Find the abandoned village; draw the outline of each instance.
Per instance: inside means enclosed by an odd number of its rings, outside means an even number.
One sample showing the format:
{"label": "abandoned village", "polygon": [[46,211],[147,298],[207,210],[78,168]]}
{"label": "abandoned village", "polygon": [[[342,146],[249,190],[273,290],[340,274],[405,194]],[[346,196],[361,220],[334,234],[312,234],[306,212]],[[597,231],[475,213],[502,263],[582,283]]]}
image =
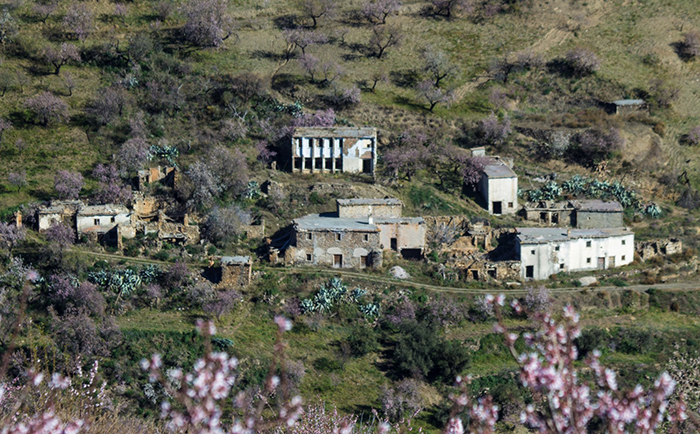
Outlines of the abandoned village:
{"label": "abandoned village", "polygon": [[[241,229],[250,239],[265,238],[266,251],[256,259],[246,256],[225,256],[210,259],[210,266],[203,276],[222,287],[244,287],[250,283],[254,261],[263,261],[284,266],[314,266],[357,269],[381,267],[387,254],[410,260],[424,260],[431,249],[442,248],[430,242],[447,230],[456,235],[445,243],[450,244],[448,265],[466,280],[516,285],[529,280],[545,280],[558,273],[606,270],[627,265],[635,261],[635,253],[641,261],[659,254],[672,254],[682,251],[681,241],[673,239],[635,245],[634,233],[623,223],[624,208],[618,201],[580,198],[558,201],[547,200],[523,201],[512,159],[486,155],[484,147],[471,148],[472,156],[484,159],[478,183],[472,188],[473,199],[487,211],[492,219],[468,219],[464,216],[403,216],[403,201],[390,197],[350,197],[336,199],[335,208],[319,214],[300,215],[292,220],[289,227],[277,234],[266,234],[264,220]],[[167,198],[147,195],[138,188],[128,206],[109,204],[88,204],[80,200],[55,200],[39,208],[35,217],[40,233],[58,222],[73,226],[78,238],[122,249],[124,240],[133,239],[138,234],[154,236],[158,241],[185,246],[200,243],[200,227],[190,215],[176,211]],[[349,174],[373,179],[379,155],[376,129],[368,127],[306,127],[296,129],[291,139],[289,169],[294,174]],[[141,187],[156,183],[173,187],[178,181],[177,167],[155,167],[138,172],[137,185]],[[521,218],[523,226],[507,227],[492,224],[505,214]],[[268,192],[280,186],[268,181],[262,187]]]}

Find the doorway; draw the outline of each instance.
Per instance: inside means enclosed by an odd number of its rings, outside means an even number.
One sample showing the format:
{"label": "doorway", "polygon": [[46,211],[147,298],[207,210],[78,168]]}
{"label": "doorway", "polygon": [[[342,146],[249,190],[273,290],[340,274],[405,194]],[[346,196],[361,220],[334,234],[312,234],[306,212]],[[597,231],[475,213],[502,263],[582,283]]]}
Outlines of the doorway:
{"label": "doorway", "polygon": [[494,201],[493,203],[492,201],[492,206],[493,214],[499,215],[502,214],[502,202],[498,201]]}
{"label": "doorway", "polygon": [[342,255],[333,255],[333,267],[336,268],[342,268]]}
{"label": "doorway", "polygon": [[599,269],[605,269],[605,259],[604,257],[600,257],[598,258],[597,267]]}
{"label": "doorway", "polygon": [[534,266],[530,265],[526,266],[526,278],[534,278]]}
{"label": "doorway", "polygon": [[391,238],[390,241],[390,246],[391,250],[396,251],[398,250],[398,245],[397,238]]}

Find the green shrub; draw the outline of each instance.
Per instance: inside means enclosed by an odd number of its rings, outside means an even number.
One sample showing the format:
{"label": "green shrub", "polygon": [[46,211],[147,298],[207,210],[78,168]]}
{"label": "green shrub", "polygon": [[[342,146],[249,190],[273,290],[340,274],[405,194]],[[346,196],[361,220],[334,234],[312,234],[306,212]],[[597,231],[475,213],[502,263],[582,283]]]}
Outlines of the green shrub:
{"label": "green shrub", "polygon": [[366,354],[378,351],[380,348],[377,338],[377,336],[373,329],[365,326],[358,326],[352,330],[347,340],[353,355],[359,357],[366,355]]}
{"label": "green shrub", "polygon": [[343,370],[343,365],[339,361],[325,357],[321,357],[313,362],[313,367],[319,371],[326,372],[335,372]]}
{"label": "green shrub", "polygon": [[168,261],[170,258],[170,254],[165,251],[162,250],[157,253],[153,255],[153,258],[160,261]]}

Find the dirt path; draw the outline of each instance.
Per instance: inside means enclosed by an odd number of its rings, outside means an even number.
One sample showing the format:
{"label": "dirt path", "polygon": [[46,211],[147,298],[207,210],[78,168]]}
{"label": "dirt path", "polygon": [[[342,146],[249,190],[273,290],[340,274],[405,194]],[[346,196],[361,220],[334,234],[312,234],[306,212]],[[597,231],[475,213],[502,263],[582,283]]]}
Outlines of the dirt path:
{"label": "dirt path", "polygon": [[[274,274],[287,275],[298,274],[302,275],[311,274],[318,274],[328,276],[339,276],[395,286],[400,286],[427,290],[435,292],[452,293],[476,295],[491,294],[503,292],[515,295],[522,295],[527,293],[526,288],[512,289],[506,289],[499,287],[484,289],[464,288],[433,285],[354,271],[304,266],[302,267],[276,268],[272,267],[254,267],[254,270]],[[669,291],[691,291],[700,290],[700,276],[687,281],[647,285],[637,284],[624,287],[610,286],[585,288],[579,287],[553,288],[549,290],[554,294],[576,293],[583,291],[599,292],[604,291],[612,292],[629,290],[640,291],[645,291],[650,288]],[[173,263],[142,258],[135,258],[112,254],[91,252],[73,249],[72,252],[106,259],[119,260],[140,264],[149,264],[165,266],[172,266]],[[188,264],[190,268],[195,269],[205,268],[205,266],[196,264]]]}

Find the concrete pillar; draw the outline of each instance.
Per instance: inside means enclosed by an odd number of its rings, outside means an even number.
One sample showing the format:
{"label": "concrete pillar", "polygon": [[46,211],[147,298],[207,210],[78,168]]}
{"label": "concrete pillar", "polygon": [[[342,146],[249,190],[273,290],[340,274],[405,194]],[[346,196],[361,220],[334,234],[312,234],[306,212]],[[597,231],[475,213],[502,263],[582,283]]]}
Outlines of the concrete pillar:
{"label": "concrete pillar", "polygon": [[336,158],[335,149],[336,139],[332,138],[330,142],[331,149],[330,153],[332,160],[332,173],[336,173],[337,169],[336,168]]}

